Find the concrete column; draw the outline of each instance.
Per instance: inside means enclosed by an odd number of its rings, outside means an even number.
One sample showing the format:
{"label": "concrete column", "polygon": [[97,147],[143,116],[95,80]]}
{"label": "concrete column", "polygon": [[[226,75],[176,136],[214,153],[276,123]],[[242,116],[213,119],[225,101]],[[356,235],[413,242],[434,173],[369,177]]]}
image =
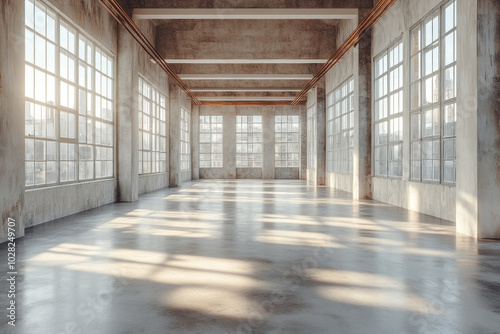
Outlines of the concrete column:
{"label": "concrete column", "polygon": [[138,61],[138,47],[136,42],[124,28],[119,27],[117,70],[118,72],[117,89],[117,150],[118,172],[118,185],[119,201],[126,202],[138,201],[138,183],[139,179],[138,172],[139,155],[138,148],[138,71],[137,67]]}
{"label": "concrete column", "polygon": [[199,150],[199,143],[200,129],[199,120],[200,110],[200,106],[195,105],[193,104],[191,108],[191,162],[192,180],[198,180],[199,178],[200,161]]}
{"label": "concrete column", "polygon": [[275,124],[274,109],[271,107],[264,107],[262,115],[263,117],[263,164],[262,179],[275,179],[275,134],[274,136]]}
{"label": "concrete column", "polygon": [[176,187],[180,186],[182,182],[181,171],[181,125],[180,127],[181,119],[181,89],[175,84],[170,82],[169,86],[170,108],[169,137],[169,147],[170,151],[169,158],[169,163],[170,169],[169,174],[171,187]]}
{"label": "concrete column", "polygon": [[299,176],[300,180],[307,180],[307,109],[305,106],[301,106],[299,114],[300,120],[300,163]]}
{"label": "concrete column", "polygon": [[317,134],[316,138],[317,142],[316,159],[317,159],[316,178],[316,185],[325,185],[326,161],[326,96],[325,85],[326,81],[324,77],[318,82],[317,87],[316,117],[317,119],[316,123],[317,127]]}
{"label": "concrete column", "polygon": [[0,242],[6,241],[8,236],[8,218],[15,220],[16,238],[24,236],[23,208],[24,204],[25,164],[24,154],[25,150],[24,130],[24,52],[24,1],[12,0],[2,0],[0,4],[0,54],[0,190],[0,209],[2,216],[0,228]]}
{"label": "concrete column", "polygon": [[237,107],[233,108],[235,109],[223,114],[223,144],[224,160],[223,164],[224,174],[229,179],[236,179],[236,113]]}
{"label": "concrete column", "polygon": [[372,199],[371,182],[371,70],[371,30],[361,40],[358,45],[354,50],[355,56],[354,76],[355,94],[354,136],[353,159],[353,199]]}
{"label": "concrete column", "polygon": [[457,105],[457,206],[456,210],[457,224],[457,232],[477,238],[500,238],[500,157],[500,58],[500,2],[492,0],[457,1],[458,26],[457,63]]}

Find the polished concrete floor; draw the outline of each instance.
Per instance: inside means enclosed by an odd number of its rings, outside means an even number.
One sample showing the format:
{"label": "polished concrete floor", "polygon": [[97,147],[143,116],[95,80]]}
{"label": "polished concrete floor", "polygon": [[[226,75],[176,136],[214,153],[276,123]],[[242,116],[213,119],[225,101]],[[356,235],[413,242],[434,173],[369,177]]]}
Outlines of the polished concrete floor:
{"label": "polished concrete floor", "polygon": [[[452,223],[372,201],[353,202],[347,194],[320,187],[310,187],[299,181],[203,181],[184,184],[182,188],[164,190],[141,196],[139,202],[113,204],[28,229],[26,237],[17,241],[18,271],[16,303],[18,316],[15,330],[6,324],[6,315],[0,314],[0,333],[93,333],[201,333],[343,334],[356,333],[500,333],[500,243],[456,237]],[[0,283],[0,309],[6,314],[8,284],[3,278]],[[6,259],[6,244],[1,244],[0,259]]]}

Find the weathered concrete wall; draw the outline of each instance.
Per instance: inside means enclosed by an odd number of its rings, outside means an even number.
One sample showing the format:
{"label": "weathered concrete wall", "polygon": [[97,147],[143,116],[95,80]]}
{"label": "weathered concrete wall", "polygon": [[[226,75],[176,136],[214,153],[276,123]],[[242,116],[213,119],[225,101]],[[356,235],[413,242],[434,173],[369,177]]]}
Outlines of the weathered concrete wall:
{"label": "weathered concrete wall", "polygon": [[[186,181],[191,180],[192,177],[191,170],[187,171],[181,171],[181,109],[183,108],[191,112],[192,108],[192,103],[188,96],[174,83],[169,83],[169,95],[170,99],[169,126],[169,147],[170,151],[169,156],[169,164],[170,168],[169,170],[170,186],[177,187]],[[193,125],[192,127],[193,118],[191,114],[191,131],[193,131]]]}
{"label": "weathered concrete wall", "polygon": [[24,224],[23,213],[25,204],[24,191],[25,178],[24,151],[24,40],[24,1],[12,0],[0,1],[0,130],[0,210],[2,215],[0,224],[0,242],[6,241],[8,234],[8,218],[16,220],[16,237],[24,237]]}
{"label": "weathered concrete wall", "polygon": [[448,220],[455,221],[456,188],[452,186],[446,186],[435,184],[412,182],[394,179],[387,179],[375,177],[372,179],[373,185],[373,198],[389,204]]}
{"label": "weathered concrete wall", "polygon": [[61,186],[37,189],[27,190],[25,194],[25,201],[24,220],[27,227],[36,225],[73,214],[117,201],[117,179],[111,179],[109,180],[93,181]]}
{"label": "weathered concrete wall", "polygon": [[[110,179],[53,187],[35,189],[26,191],[24,217],[27,226],[35,225],[116,201],[118,184],[116,179]],[[49,3],[58,11],[116,56],[118,51],[118,27],[116,22],[97,0],[83,1],[50,0]],[[15,62],[8,61],[9,66]],[[20,18],[20,22],[24,23],[24,19]],[[25,57],[19,57],[22,61]],[[117,56],[114,60],[119,61]],[[14,2],[24,3],[16,0]],[[21,29],[24,30],[24,24]],[[115,167],[115,176],[117,172]]]}
{"label": "weathered concrete wall", "polygon": [[[327,95],[339,87],[339,85],[354,75],[356,63],[358,56],[358,51],[356,47],[347,53],[342,59],[339,64],[333,67],[325,76],[326,84],[326,93]],[[325,184],[330,187],[341,190],[346,192],[353,193],[353,173],[339,173],[326,171]],[[339,47],[347,38],[356,26],[356,20],[342,20],[339,24],[337,30],[337,47]],[[359,90],[355,89],[355,94]]]}
{"label": "weathered concrete wall", "polygon": [[138,193],[139,195],[154,191],[168,187],[169,183],[169,173],[157,173],[155,174],[151,174],[139,175],[138,182]]}
{"label": "weathered concrete wall", "polygon": [[[399,206],[452,221],[456,221],[456,188],[445,185],[410,182],[410,170],[409,166],[410,156],[410,102],[409,71],[404,70],[404,84],[403,90],[404,100],[404,110],[403,114],[404,126],[404,140],[403,145],[404,155],[403,176],[401,180],[385,178],[373,177],[372,183],[373,199]],[[410,68],[409,57],[409,30],[422,19],[441,4],[441,0],[425,0],[419,1],[399,0],[391,8],[376,24],[372,33],[372,56],[376,56],[398,40],[403,40],[404,46],[404,69]],[[457,174],[463,168],[457,164]],[[462,12],[468,16],[469,12]],[[459,27],[462,22],[459,18]],[[459,74],[462,70],[459,65]],[[458,10],[459,16],[462,11]],[[460,79],[458,82],[464,83]],[[467,38],[458,38],[462,40]]]}
{"label": "weathered concrete wall", "polygon": [[[200,115],[220,115],[224,116],[223,121],[223,147],[224,155],[223,168],[200,168],[200,179],[233,179],[237,178],[248,179],[273,179],[277,178],[290,179],[299,179],[299,168],[275,168],[274,133],[274,115],[298,115],[303,112],[305,106],[298,106],[294,107],[288,106],[202,106],[200,109]],[[236,168],[236,115],[263,115],[263,168]]]}
{"label": "weathered concrete wall", "polygon": [[138,107],[138,63],[139,47],[136,42],[124,28],[120,26],[119,31],[119,39],[117,63],[118,79],[116,83],[117,93],[117,148],[118,188],[119,200],[125,202],[138,201],[139,189],[138,181],[139,177],[138,172],[139,155],[138,150],[139,139]]}
{"label": "weathered concrete wall", "polygon": [[458,39],[458,84],[457,159],[457,232],[474,237],[500,239],[500,208],[499,204],[500,192],[500,65],[500,2],[490,0],[472,0],[459,2],[457,9],[459,24],[457,34],[462,37]]}
{"label": "weathered concrete wall", "polygon": [[[169,105],[168,101],[169,97],[168,86],[168,76],[159,66],[151,61],[149,55],[141,48],[137,46],[138,54],[137,72],[148,81],[162,94],[166,97],[167,101],[166,110],[167,130],[169,126],[168,122],[169,116]],[[141,194],[168,187],[169,186],[168,163],[167,164],[167,171],[164,173],[160,173],[152,175],[142,175],[138,177],[138,193]],[[155,40],[155,32],[156,32],[154,24],[148,21],[138,20],[136,23],[147,38],[154,46]],[[166,161],[169,162],[169,151],[167,148]],[[167,135],[167,147],[169,147],[169,136]],[[137,99],[138,92],[132,97]],[[138,86],[138,79],[133,83]],[[135,87],[133,91],[137,91]],[[135,118],[137,118],[137,110],[136,114]],[[133,43],[137,44],[134,40]]]}

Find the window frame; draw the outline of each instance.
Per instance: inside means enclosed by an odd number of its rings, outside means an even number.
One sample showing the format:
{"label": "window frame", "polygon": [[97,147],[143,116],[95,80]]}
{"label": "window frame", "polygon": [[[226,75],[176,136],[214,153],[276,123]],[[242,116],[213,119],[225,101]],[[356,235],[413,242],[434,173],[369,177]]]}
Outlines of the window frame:
{"label": "window frame", "polygon": [[[236,168],[263,169],[263,115],[236,115]],[[260,124],[260,131],[254,131],[254,127],[253,124]],[[244,135],[248,136],[246,142],[242,139]],[[246,166],[240,165],[244,161],[248,162]],[[260,118],[260,121],[254,121],[254,117]],[[252,142],[248,140],[250,134],[252,137]],[[256,152],[255,152],[255,147],[261,147]],[[241,148],[240,152],[238,152],[238,144]],[[250,147],[252,148],[252,152],[248,152]],[[246,131],[244,131],[244,125],[246,125]],[[260,134],[260,140],[256,140],[259,136]],[[245,147],[245,152],[243,152],[243,147]],[[252,159],[248,158],[252,155]],[[247,119],[244,122],[243,118]],[[249,130],[251,126],[252,131]],[[250,116],[251,122],[249,119]]]}
{"label": "window frame", "polygon": [[[354,76],[351,75],[327,94],[326,132],[326,171],[330,173],[347,174],[353,174],[354,130],[354,115],[355,111],[354,102],[355,91],[354,86]],[[347,124],[345,128],[342,119],[345,117]],[[347,142],[347,146],[342,146],[343,141],[342,138]]]}
{"label": "window frame", "polygon": [[[401,37],[389,44],[389,46],[373,58],[373,68],[372,72],[373,82],[373,94],[372,119],[373,129],[372,173],[374,177],[402,180],[404,175],[404,90],[405,86],[404,71],[404,45],[403,38]],[[386,123],[386,141],[380,144],[378,141],[377,130],[377,126]],[[386,99],[386,116],[377,119],[377,111],[379,111],[378,102]],[[385,84],[386,82],[384,93],[377,95],[378,81],[385,76]],[[393,82],[392,75],[396,70],[399,72],[398,81],[399,87],[391,89]],[[400,164],[400,175],[391,174],[391,163]],[[391,53],[399,48],[398,53],[399,62],[395,63],[391,65]],[[385,161],[385,174],[382,174],[377,171],[377,162]],[[384,69],[381,73],[377,73],[378,62],[385,58],[386,62]],[[385,148],[385,160],[378,160],[377,157],[377,150]],[[399,111],[391,113],[395,95],[399,95],[397,99]],[[392,140],[393,130],[396,127],[395,122],[397,123],[399,138]],[[399,146],[399,159],[393,158],[394,152],[391,148]]]}
{"label": "window frame", "polygon": [[[199,143],[200,149],[200,169],[224,169],[224,138],[223,127],[224,115],[200,115],[200,139]],[[202,153],[202,145],[207,145],[209,148],[209,153]],[[216,166],[218,161],[213,159],[220,155],[221,159],[220,162],[220,166]],[[206,167],[202,166],[202,162],[206,162],[208,161],[211,167]],[[202,141],[202,135],[208,136],[209,140],[207,141]],[[209,159],[202,159],[203,154],[209,157]],[[204,124],[208,125],[206,130],[202,128]],[[220,145],[220,152],[213,152],[219,150],[217,145]],[[218,131],[218,125],[220,125],[220,131]],[[218,141],[219,135],[220,137],[220,141]]]}
{"label": "window frame", "polygon": [[[410,29],[410,127],[410,181],[415,182],[452,186],[456,186],[456,138],[457,106],[457,83],[456,79],[457,67],[457,0],[448,0],[441,3]],[[425,91],[425,81],[433,77],[437,74],[439,92],[437,102],[430,103],[424,105]],[[425,119],[425,113],[431,111],[437,111],[439,135],[435,133],[436,124],[433,124],[433,135],[424,137]],[[438,57],[438,69],[429,74],[425,74],[425,55],[434,48],[439,48]],[[439,178],[430,180],[424,178],[424,161],[439,161]],[[438,33],[437,39],[428,45],[425,45],[426,24],[438,17]],[[447,70],[454,68],[454,94],[452,98],[445,99],[445,79],[444,74]],[[445,108],[449,106],[454,106],[454,116],[453,135],[445,136]],[[445,39],[454,33],[454,47],[453,52],[454,60],[445,66],[446,48]],[[424,143],[431,143],[434,152],[438,146],[439,158],[424,159]],[[445,181],[445,165],[446,161],[453,161],[454,170],[454,182]],[[446,32],[446,9],[454,5],[454,26]],[[445,159],[445,145],[446,141],[453,141],[453,159]],[[419,107],[413,107],[414,99],[413,90],[415,86],[419,86]],[[414,79],[413,58],[420,57],[418,62],[419,70],[418,78]],[[417,30],[420,35],[418,41],[418,51],[413,52],[413,36]],[[418,165],[419,175],[415,177],[414,167]],[[418,130],[414,130],[414,124],[418,124]],[[418,123],[414,123],[414,118],[418,118]],[[416,132],[419,138],[414,139]]]}
{"label": "window frame", "polygon": [[[139,154],[139,162],[138,175],[149,175],[167,172],[168,130],[167,104],[168,98],[166,94],[161,93],[159,89],[143,76],[139,74],[138,112],[139,136],[139,142],[138,146]],[[149,137],[149,149],[144,149],[144,137]],[[144,128],[144,120],[149,119],[149,124],[148,129]],[[149,114],[145,112],[144,107],[147,102],[149,105]],[[144,166],[149,163],[149,169],[145,173]],[[150,160],[144,160],[144,155],[150,155]],[[145,89],[147,88],[150,96],[145,96]],[[162,151],[162,140],[164,140],[164,147]]]}
{"label": "window frame", "polygon": [[[300,119],[299,115],[275,115],[275,146],[274,144],[275,152],[275,168],[300,168]],[[280,148],[287,147],[283,152],[278,152],[280,150],[278,145],[285,145]],[[295,144],[297,145],[297,151],[290,150],[290,148]],[[287,166],[277,166],[278,161],[285,164]],[[298,156],[296,160],[289,157],[294,155]],[[285,155],[286,159],[281,159],[280,155]],[[292,131],[295,125],[296,125],[296,131]],[[287,139],[292,136],[292,142]],[[287,118],[285,122],[283,122],[283,118]],[[282,130],[278,130],[278,123],[280,128]],[[283,126],[285,126],[286,130],[283,130]],[[286,140],[282,139],[286,136]],[[293,141],[293,137],[297,138]]]}
{"label": "window frame", "polygon": [[[31,140],[34,148],[37,142],[44,142],[45,151],[48,143],[55,145],[54,159],[48,159],[45,152],[43,161],[35,159],[37,153],[35,148],[32,159],[27,159],[29,153],[25,150],[26,189],[35,189],[97,181],[115,178],[116,144],[116,84],[116,56],[52,5],[42,0],[25,0],[24,28],[26,35],[31,34],[34,40],[25,39],[26,50],[24,59],[26,74],[24,101],[25,105],[25,137],[26,147]],[[53,113],[53,136],[39,136],[35,133],[36,127],[36,114],[37,105]],[[37,71],[43,73],[45,81],[49,75],[53,78],[53,105],[48,100],[49,89],[47,83],[44,88],[45,102],[39,100],[36,94],[35,75]],[[73,95],[68,102],[74,102],[72,106],[63,105],[61,90],[64,85],[73,90]],[[105,142],[97,143],[98,123],[111,130],[111,135],[105,135]],[[44,183],[36,183],[36,162],[45,164]],[[67,115],[75,121],[64,129],[71,132],[72,136],[63,137],[61,126],[65,124],[62,120],[62,115]],[[106,101],[103,105],[109,118],[97,117],[96,101]],[[43,66],[37,64],[37,54],[41,49],[36,46],[37,35],[43,44]],[[48,182],[48,162],[55,163],[55,182]],[[44,13],[43,33],[37,29],[37,13]],[[96,87],[96,78],[98,71],[102,80],[108,88],[104,91]],[[71,144],[74,148],[72,152],[68,151],[68,156],[65,160],[62,148]],[[90,148],[91,158],[83,159],[81,154],[86,147]],[[28,166],[33,163],[32,183],[28,184]],[[66,29],[66,38],[70,37],[69,32],[72,34],[71,39],[65,39],[68,44],[63,45],[62,28]],[[67,177],[63,178],[61,166],[68,163]],[[98,52],[105,65],[98,68],[96,60]],[[53,52],[51,67],[49,69],[48,45]],[[62,55],[71,59],[72,64],[61,62]],[[91,177],[85,177],[89,170],[83,166],[91,166]],[[80,71],[82,66],[85,71],[83,85]],[[28,68],[34,75],[28,81]],[[80,50],[82,41],[85,49],[82,56]],[[83,117],[85,123],[83,131],[80,123]],[[86,110],[82,113],[82,100]],[[85,98],[81,99],[81,92],[85,93]],[[101,176],[97,176],[97,170],[101,170]],[[29,13],[33,21],[28,20]],[[49,26],[53,32],[49,35]],[[31,82],[31,89],[26,89]],[[74,164],[69,170],[69,163]],[[66,64],[65,71],[61,69]],[[47,119],[43,126],[47,126]],[[33,11],[27,12],[30,7]],[[49,24],[48,17],[52,19]],[[33,123],[28,125],[28,120]],[[86,169],[81,171],[82,166]],[[91,59],[86,58],[90,55]]]}
{"label": "window frame", "polygon": [[191,113],[187,108],[181,107],[180,129],[181,131],[181,159],[180,164],[181,164],[180,168],[181,172],[186,172],[191,170]]}

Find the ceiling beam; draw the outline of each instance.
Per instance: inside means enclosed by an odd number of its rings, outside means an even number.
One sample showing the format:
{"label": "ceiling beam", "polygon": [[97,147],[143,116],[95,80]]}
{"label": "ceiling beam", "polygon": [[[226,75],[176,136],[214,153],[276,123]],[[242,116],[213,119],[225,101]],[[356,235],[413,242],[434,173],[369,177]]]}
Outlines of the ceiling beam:
{"label": "ceiling beam", "polygon": [[[218,102],[217,101],[213,102],[203,102],[202,105],[207,106],[225,106],[230,105],[237,106],[241,106],[245,105],[250,106],[277,106],[275,105],[284,106],[290,106],[290,102],[272,101],[222,101]],[[305,105],[306,103],[305,101],[301,101],[296,104],[297,105]]]}
{"label": "ceiling beam", "polygon": [[295,98],[295,96],[289,97],[271,97],[265,96],[267,97],[259,96],[251,97],[245,96],[247,97],[244,96],[240,97],[198,97],[200,101],[205,102],[211,102],[232,101],[287,101],[292,102]]}
{"label": "ceiling beam", "polygon": [[213,93],[222,92],[300,92],[302,88],[191,88],[192,93],[193,92],[215,92]]}
{"label": "ceiling beam", "polygon": [[166,62],[170,64],[323,64],[329,59],[165,59]]}
{"label": "ceiling beam", "polygon": [[180,74],[179,77],[183,80],[311,80],[314,76],[311,74]]}
{"label": "ceiling beam", "polygon": [[249,20],[256,19],[260,20],[267,19],[277,20],[284,19],[309,20],[325,20],[352,19],[357,17],[358,13],[358,9],[340,8],[315,8],[293,9],[288,8],[284,9],[272,8],[226,8],[188,9],[166,8],[137,8],[133,10],[133,15],[134,19],[176,20],[188,19],[193,20],[197,20],[210,19],[214,20],[221,19],[240,19]]}

